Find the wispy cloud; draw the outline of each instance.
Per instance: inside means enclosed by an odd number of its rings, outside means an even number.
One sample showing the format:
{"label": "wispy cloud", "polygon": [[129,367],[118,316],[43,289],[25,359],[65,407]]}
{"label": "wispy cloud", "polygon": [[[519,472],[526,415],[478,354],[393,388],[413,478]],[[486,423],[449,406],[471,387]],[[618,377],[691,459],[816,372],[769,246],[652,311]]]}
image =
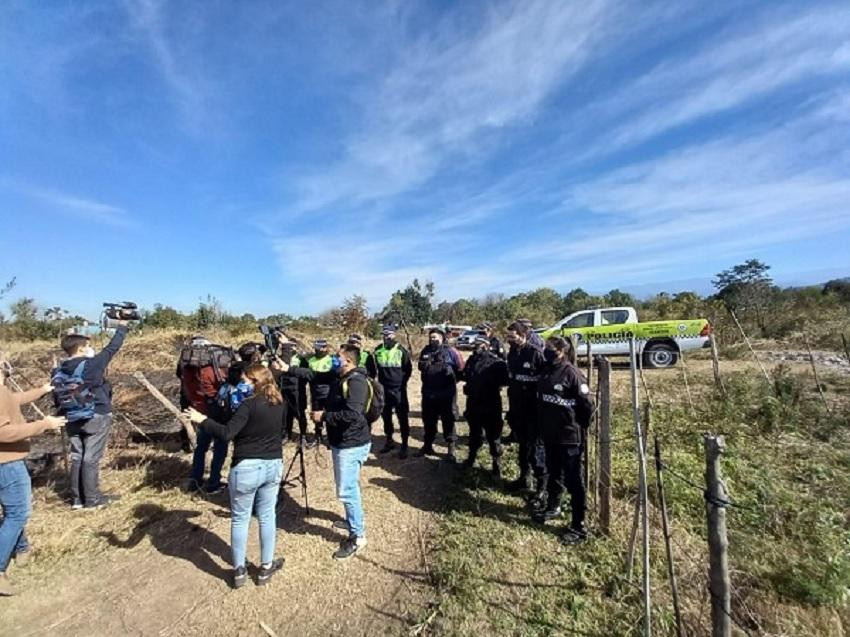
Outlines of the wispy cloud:
{"label": "wispy cloud", "polygon": [[88,198],[51,189],[3,179],[0,183],[0,188],[15,192],[28,198],[47,204],[53,210],[61,214],[75,217],[80,219],[110,226],[128,228],[134,227],[138,224],[131,216],[127,209]]}

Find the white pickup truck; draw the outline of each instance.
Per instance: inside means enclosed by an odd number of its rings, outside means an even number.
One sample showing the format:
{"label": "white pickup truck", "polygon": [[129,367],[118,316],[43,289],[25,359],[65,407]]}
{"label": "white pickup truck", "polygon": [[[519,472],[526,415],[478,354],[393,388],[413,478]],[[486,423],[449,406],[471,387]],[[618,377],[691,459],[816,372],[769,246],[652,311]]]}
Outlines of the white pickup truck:
{"label": "white pickup truck", "polygon": [[553,335],[571,336],[576,344],[579,357],[587,354],[587,344],[590,343],[591,355],[628,356],[630,339],[634,337],[644,365],[653,368],[663,368],[675,365],[681,352],[709,346],[711,327],[707,319],[680,319],[664,321],[639,322],[636,310],[632,307],[612,307],[582,310],[566,316],[551,327],[539,331],[544,339]]}

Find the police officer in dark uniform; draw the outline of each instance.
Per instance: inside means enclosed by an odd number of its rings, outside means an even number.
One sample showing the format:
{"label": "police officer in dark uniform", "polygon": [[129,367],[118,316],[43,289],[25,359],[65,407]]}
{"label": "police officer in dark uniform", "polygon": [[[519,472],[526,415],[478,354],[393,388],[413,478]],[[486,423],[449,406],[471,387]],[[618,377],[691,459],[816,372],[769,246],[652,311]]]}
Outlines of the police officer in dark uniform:
{"label": "police officer in dark uniform", "polygon": [[412,364],[409,352],[395,340],[395,327],[388,325],[382,329],[383,342],[374,352],[378,381],[383,385],[385,401],[382,417],[386,440],[384,446],[380,449],[380,453],[389,453],[394,447],[392,413],[394,409],[398,419],[401,438],[401,446],[398,457],[402,459],[407,458],[410,428],[409,423],[409,404],[407,392],[407,385],[412,373]]}
{"label": "police officer in dark uniform", "polygon": [[373,379],[377,378],[377,368],[375,359],[372,353],[365,349],[363,345],[363,336],[357,333],[349,334],[348,340],[348,344],[357,347],[360,351],[360,357],[358,367],[365,369],[369,377]]}
{"label": "police officer in dark uniform", "polygon": [[[321,412],[325,410],[326,404],[331,387],[338,380],[338,360],[331,355],[329,345],[325,339],[315,339],[314,344],[314,354],[307,359],[306,366],[310,373],[305,376],[309,381],[311,409],[312,412]],[[316,423],[316,437],[318,441],[322,441],[322,423]]]}
{"label": "police officer in dark uniform", "polygon": [[484,332],[489,341],[490,345],[489,351],[501,358],[506,359],[507,353],[503,345],[495,333],[493,326],[488,322],[484,322],[477,326],[478,329]]}
{"label": "police officer in dark uniform", "polygon": [[436,326],[429,331],[429,343],[419,355],[418,366],[422,380],[422,417],[424,429],[424,446],[415,456],[435,455],[433,444],[437,434],[437,423],[438,419],[442,422],[443,434],[448,446],[447,459],[456,462],[456,443],[454,405],[456,394],[456,385],[459,375],[463,372],[464,363],[462,358],[456,350],[445,343],[445,332]]}
{"label": "police officer in dark uniform", "polygon": [[525,318],[521,318],[516,321],[526,326],[528,330],[528,335],[527,339],[530,345],[542,353],[545,346],[543,339],[534,331],[532,320]]}
{"label": "police officer in dark uniform", "polygon": [[485,434],[492,459],[492,473],[497,478],[501,477],[501,463],[502,447],[500,441],[503,426],[502,411],[501,388],[508,384],[508,370],[506,361],[491,350],[491,340],[485,336],[477,336],[474,343],[475,351],[465,364],[463,376],[465,380],[466,408],[465,414],[469,425],[469,455],[462,465],[466,468],[473,467]]}
{"label": "police officer in dark uniform", "polygon": [[545,455],[548,471],[548,494],[546,507],[541,506],[534,514],[535,519],[542,522],[558,517],[561,512],[561,498],[565,489],[569,492],[571,500],[571,523],[561,540],[566,544],[575,544],[587,538],[584,524],[586,504],[586,495],[582,475],[582,458],[586,435],[593,409],[586,379],[574,365],[574,350],[570,341],[558,336],[547,338],[544,354],[546,363],[541,371],[537,386],[538,394],[538,423],[545,448]]}
{"label": "police officer in dark uniform", "polygon": [[520,476],[506,486],[511,490],[518,491],[528,488],[529,475],[532,471],[536,482],[535,488],[538,496],[546,491],[546,470],[542,444],[539,442],[536,417],[537,411],[537,388],[538,376],[544,362],[543,354],[528,343],[528,328],[520,322],[514,322],[508,328],[509,350],[507,360],[509,374],[508,397],[509,402],[508,421],[519,444],[518,459]]}

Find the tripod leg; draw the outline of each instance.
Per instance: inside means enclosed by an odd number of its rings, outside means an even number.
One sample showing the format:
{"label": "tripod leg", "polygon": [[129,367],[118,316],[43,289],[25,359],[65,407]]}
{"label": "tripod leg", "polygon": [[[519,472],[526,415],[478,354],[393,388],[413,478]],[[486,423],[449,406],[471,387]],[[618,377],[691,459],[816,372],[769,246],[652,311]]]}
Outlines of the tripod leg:
{"label": "tripod leg", "polygon": [[306,515],[310,516],[310,511],[308,497],[306,468],[304,462],[304,456],[302,451],[300,458],[300,465],[302,488],[303,495],[305,503],[305,509]]}

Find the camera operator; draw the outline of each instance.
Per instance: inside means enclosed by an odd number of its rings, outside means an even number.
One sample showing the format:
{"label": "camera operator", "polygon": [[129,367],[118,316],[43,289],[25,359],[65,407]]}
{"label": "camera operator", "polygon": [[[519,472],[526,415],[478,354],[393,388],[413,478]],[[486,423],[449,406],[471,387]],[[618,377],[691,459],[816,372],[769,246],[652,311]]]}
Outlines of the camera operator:
{"label": "camera operator", "polygon": [[[299,429],[299,435],[309,449],[316,445],[316,440],[307,440],[307,433],[308,425],[306,413],[307,399],[307,381],[292,374],[281,374],[279,378],[279,385],[285,401],[284,429],[286,439],[293,439],[294,422],[297,418]],[[307,360],[297,353],[295,343],[286,342],[281,344],[281,358],[292,368],[303,368]]]}
{"label": "camera operator", "polygon": [[30,477],[24,461],[30,450],[29,439],[46,431],[58,429],[66,424],[66,418],[57,416],[50,416],[28,423],[21,412],[21,406],[33,402],[52,391],[52,385],[48,383],[40,387],[23,392],[13,393],[5,385],[12,372],[12,367],[0,351],[0,502],[4,514],[0,523],[0,596],[10,596],[16,593],[5,573],[14,555],[16,566],[23,566],[28,559],[30,548],[25,532],[25,526],[31,512],[32,491]]}
{"label": "camera operator", "polygon": [[[102,495],[99,488],[100,461],[105,451],[112,422],[112,388],[105,376],[109,364],[124,342],[128,329],[128,321],[114,321],[118,326],[111,340],[102,351],[96,354],[87,336],[74,334],[62,337],[61,346],[68,357],[52,374],[53,387],[58,387],[62,379],[71,379],[79,377],[93,398],[93,408],[90,413],[87,409],[67,409],[60,407],[60,414],[66,416],[68,423],[66,430],[70,439],[70,478],[73,509],[92,509],[105,507],[120,498],[115,495]],[[60,396],[55,389],[54,394],[59,405]]]}
{"label": "camera operator", "polygon": [[359,367],[360,349],[347,343],[339,351],[341,380],[333,385],[324,411],[313,411],[312,418],[315,423],[325,422],[327,428],[328,440],[331,448],[337,497],[344,506],[349,537],[341,543],[339,549],[332,555],[336,560],[348,559],[366,546],[365,525],[359,480],[361,469],[367,458],[371,447],[371,431],[366,416],[371,390],[365,369]]}
{"label": "camera operator", "polygon": [[587,538],[584,524],[586,501],[585,487],[582,478],[582,452],[592,412],[592,406],[586,379],[574,365],[574,351],[572,341],[556,336],[547,339],[544,351],[545,364],[541,370],[538,385],[538,419],[540,431],[545,447],[545,454],[548,471],[548,504],[544,507],[539,507],[534,516],[537,521],[544,522],[558,517],[561,512],[560,501],[565,488],[570,493],[571,513],[571,524],[561,539],[564,544],[575,544]]}

